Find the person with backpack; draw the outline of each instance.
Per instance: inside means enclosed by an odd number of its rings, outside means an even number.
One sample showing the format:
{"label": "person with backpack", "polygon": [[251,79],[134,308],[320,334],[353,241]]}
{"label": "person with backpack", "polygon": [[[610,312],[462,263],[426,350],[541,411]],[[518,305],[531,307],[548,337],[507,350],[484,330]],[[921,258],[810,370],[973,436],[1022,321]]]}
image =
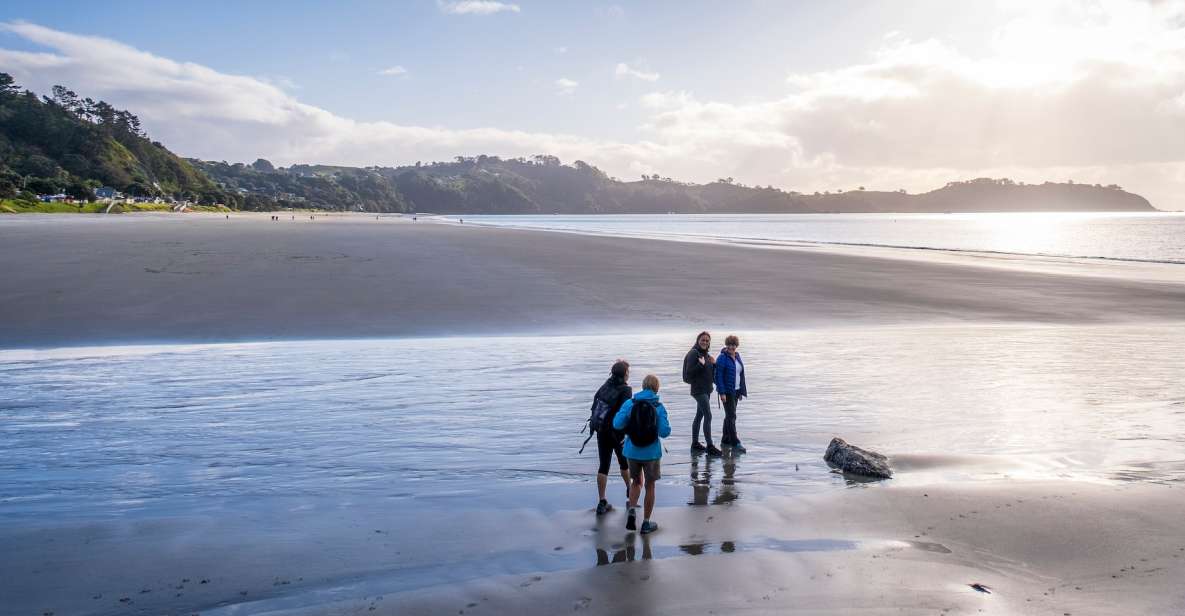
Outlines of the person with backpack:
{"label": "person with backpack", "polygon": [[737,403],[747,395],[744,364],[737,350],[739,346],[739,337],[730,334],[726,339],[724,348],[717,357],[715,371],[715,386],[725,411],[720,445],[731,447],[734,453],[745,453],[746,449],[742,445],[737,435],[736,424]]}
{"label": "person with backpack", "polygon": [[[697,336],[696,342],[685,356],[683,364],[683,381],[690,385],[690,394],[696,401],[697,410],[693,423],[691,450],[697,452],[705,451],[710,455],[719,456],[722,452],[712,443],[711,432],[711,422],[710,397],[713,391],[715,367],[715,361],[710,353],[711,335],[705,330]],[[701,422],[706,446],[699,442]]]}
{"label": "person with backpack", "polygon": [[660,462],[662,455],[661,439],[669,436],[671,431],[665,407],[660,400],[658,394],[660,383],[657,375],[649,374],[643,380],[643,390],[622,405],[613,420],[613,427],[626,433],[624,449],[631,479],[630,494],[626,526],[627,530],[636,530],[637,505],[644,483],[645,487],[644,519],[641,528],[641,534],[648,534],[657,530],[657,524],[650,520],[654,508],[656,482],[661,476]]}
{"label": "person with backpack", "polygon": [[625,484],[628,498],[630,489],[630,480],[626,458],[623,452],[623,435],[614,429],[613,421],[618,410],[633,396],[632,389],[627,383],[629,375],[629,362],[619,359],[612,365],[610,376],[595,393],[591,409],[588,427],[596,435],[598,448],[599,464],[597,476],[597,483],[599,499],[596,511],[598,516],[613,510],[606,498],[606,492],[610,465],[613,455],[616,454],[620,473]]}

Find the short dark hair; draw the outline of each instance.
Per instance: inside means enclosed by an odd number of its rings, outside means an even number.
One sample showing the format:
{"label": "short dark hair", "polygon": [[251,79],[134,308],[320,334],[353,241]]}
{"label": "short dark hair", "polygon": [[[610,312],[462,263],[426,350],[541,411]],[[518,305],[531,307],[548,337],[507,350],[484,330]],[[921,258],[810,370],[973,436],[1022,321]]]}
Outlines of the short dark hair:
{"label": "short dark hair", "polygon": [[728,335],[725,340],[725,346],[739,346],[739,338],[735,335]]}
{"label": "short dark hair", "polygon": [[624,378],[630,367],[629,363],[625,360],[619,359],[611,366],[611,374],[617,377]]}

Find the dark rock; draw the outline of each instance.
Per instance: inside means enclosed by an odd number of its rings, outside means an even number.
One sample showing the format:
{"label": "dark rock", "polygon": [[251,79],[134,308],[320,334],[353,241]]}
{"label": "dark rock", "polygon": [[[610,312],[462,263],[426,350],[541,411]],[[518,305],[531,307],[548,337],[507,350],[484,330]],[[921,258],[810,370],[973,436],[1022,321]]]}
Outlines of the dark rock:
{"label": "dark rock", "polygon": [[891,478],[892,474],[887,458],[881,454],[863,449],[849,444],[841,438],[835,437],[830,443],[826,451],[824,458],[827,462],[845,473],[877,478]]}

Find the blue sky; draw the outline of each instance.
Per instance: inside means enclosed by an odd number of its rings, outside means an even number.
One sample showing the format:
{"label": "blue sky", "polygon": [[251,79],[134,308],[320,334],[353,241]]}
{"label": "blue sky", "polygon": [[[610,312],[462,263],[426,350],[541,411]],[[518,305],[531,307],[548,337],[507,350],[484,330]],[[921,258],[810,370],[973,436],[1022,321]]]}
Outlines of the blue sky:
{"label": "blue sky", "polygon": [[1055,0],[1047,3],[906,1],[605,3],[597,2],[270,2],[31,2],[8,0],[0,9],[0,63],[24,85],[40,92],[57,82],[139,113],[151,133],[182,154],[217,159],[390,165],[476,153],[515,155],[549,151],[568,161],[581,158],[624,178],[650,171],[701,182],[730,174],[742,182],[806,190],[869,187],[921,190],[955,179],[985,175],[1123,184],[1172,199],[1185,184],[1185,151],[1165,138],[1183,119],[1185,79],[1166,74],[1185,63],[1185,7],[1177,0],[1149,5],[1128,0]]}

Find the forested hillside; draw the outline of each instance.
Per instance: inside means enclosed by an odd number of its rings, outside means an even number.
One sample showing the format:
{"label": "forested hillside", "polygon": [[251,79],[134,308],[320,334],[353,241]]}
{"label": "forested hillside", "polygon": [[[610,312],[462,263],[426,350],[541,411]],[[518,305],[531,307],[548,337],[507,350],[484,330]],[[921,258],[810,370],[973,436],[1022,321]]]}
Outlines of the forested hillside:
{"label": "forested hillside", "polygon": [[117,109],[105,102],[82,97],[62,86],[54,86],[52,96],[40,97],[30,91],[22,91],[9,74],[0,73],[0,197],[63,193],[80,200],[93,199],[95,187],[108,186],[133,196],[166,196],[206,203],[234,203],[232,197],[218,187],[204,174],[157,142],[150,141],[141,128],[139,119],[130,112]]}

